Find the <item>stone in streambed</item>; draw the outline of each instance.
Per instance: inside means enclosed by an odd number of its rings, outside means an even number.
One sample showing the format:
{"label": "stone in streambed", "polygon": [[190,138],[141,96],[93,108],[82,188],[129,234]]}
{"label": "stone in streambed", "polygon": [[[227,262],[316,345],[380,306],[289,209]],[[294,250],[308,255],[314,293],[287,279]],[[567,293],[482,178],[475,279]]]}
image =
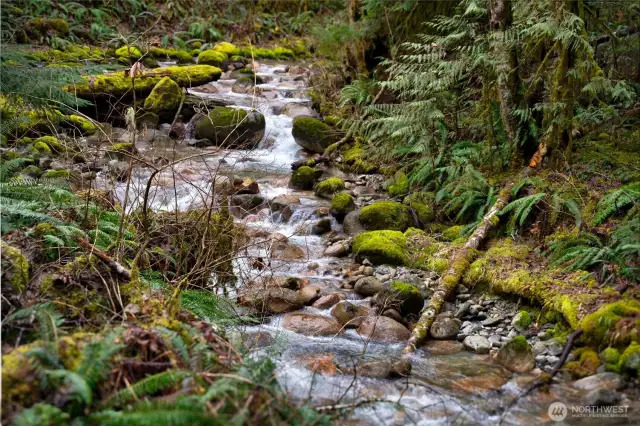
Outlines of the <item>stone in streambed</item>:
{"label": "stone in streambed", "polygon": [[321,287],[314,285],[307,285],[300,290],[300,294],[302,302],[307,305],[310,304],[320,297]]}
{"label": "stone in streambed", "polygon": [[610,372],[604,372],[580,379],[574,382],[573,386],[578,389],[587,391],[602,390],[616,390],[620,389],[624,386],[624,382],[622,376],[616,373]]}
{"label": "stone in streambed", "polygon": [[144,110],[158,114],[165,114],[174,112],[179,108],[182,96],[182,90],[177,83],[172,80],[168,77],[164,77],[159,81],[145,100],[144,105]]}
{"label": "stone in streambed", "polygon": [[195,132],[197,138],[210,140],[213,145],[234,148],[252,149],[258,144],[264,135],[265,127],[266,126],[264,116],[260,113],[256,111],[247,111],[239,108],[221,107],[214,107],[208,115],[203,117],[196,123]]}
{"label": "stone in streambed", "polygon": [[430,328],[430,333],[433,338],[445,340],[450,339],[455,339],[460,330],[461,322],[458,318],[453,318],[449,312],[444,314],[439,314],[436,318],[432,324]]}
{"label": "stone in streambed", "polygon": [[314,193],[318,196],[324,198],[330,199],[334,197],[334,195],[345,189],[344,181],[339,178],[335,177],[331,177],[319,183],[315,186]]}
{"label": "stone in streambed", "polygon": [[293,172],[288,185],[292,188],[300,190],[311,190],[314,185],[316,177],[316,171],[314,168],[307,166],[303,166],[298,168]]}
{"label": "stone in streambed", "polygon": [[473,352],[480,354],[488,354],[492,346],[491,342],[487,338],[476,335],[473,336],[468,336],[464,339],[463,344],[466,349]]}
{"label": "stone in streambed", "polygon": [[256,195],[260,193],[259,187],[258,183],[254,180],[250,178],[247,178],[243,180],[235,187],[236,193],[240,195],[245,194],[251,194]]}
{"label": "stone in streambed", "polygon": [[294,195],[283,194],[276,197],[269,202],[272,211],[280,211],[286,207],[291,205],[295,205],[300,204],[300,198]]}
{"label": "stone in streambed", "polygon": [[335,305],[346,298],[342,293],[330,293],[332,294],[325,295],[321,297],[313,303],[312,307],[319,309],[327,309]]}
{"label": "stone in streambed", "polygon": [[238,213],[239,216],[243,216],[250,213],[254,213],[262,208],[264,202],[264,198],[259,195],[247,194],[241,194],[239,195],[233,195],[231,198],[232,211],[233,210]]}
{"label": "stone in streambed", "polygon": [[314,118],[299,116],[294,119],[292,133],[296,143],[308,151],[322,154],[328,146],[336,142],[338,135],[336,131],[326,124]]}
{"label": "stone in streambed", "polygon": [[283,320],[283,326],[284,328],[300,334],[312,336],[327,336],[337,334],[341,332],[341,325],[333,318],[319,315],[300,313],[292,313],[286,315]]}
{"label": "stone in streambed", "polygon": [[283,313],[299,309],[304,306],[300,294],[296,291],[284,288],[275,288],[257,289],[251,289],[250,292],[240,297],[240,304],[253,307],[259,312],[266,313]]}
{"label": "stone in streambed", "polygon": [[536,363],[531,346],[523,336],[517,336],[500,348],[495,357],[495,361],[513,372],[522,373],[528,372],[535,368]]}
{"label": "stone in streambed", "polygon": [[328,247],[324,251],[324,256],[341,257],[346,256],[349,252],[349,242],[342,240],[344,241],[339,241],[334,243]]}
{"label": "stone in streambed", "polygon": [[414,285],[398,281],[394,281],[391,285],[376,294],[372,300],[372,304],[380,309],[379,311],[391,308],[396,310],[404,317],[411,315],[418,316],[424,305],[424,301],[420,290]]}
{"label": "stone in streambed", "polygon": [[391,318],[383,316],[370,316],[365,318],[361,325],[358,327],[357,332],[365,338],[377,341],[391,343],[403,342],[409,339],[410,335],[410,331],[404,326]]}
{"label": "stone in streambed", "polygon": [[[343,219],[343,229],[346,234],[350,236],[356,236],[366,231],[362,225],[359,221],[359,210],[355,210],[346,214]],[[335,196],[341,195],[340,193]]]}
{"label": "stone in streambed", "polygon": [[326,218],[318,220],[316,223],[315,222],[312,226],[312,233],[316,235],[321,235],[331,231],[331,220],[327,218]]}
{"label": "stone in streambed", "polygon": [[285,260],[294,260],[301,259],[305,257],[305,251],[300,247],[292,243],[286,242],[278,241],[274,242],[271,248],[271,257],[276,259]]}
{"label": "stone in streambed", "polygon": [[332,316],[336,318],[338,322],[347,328],[358,328],[370,312],[369,310],[361,306],[355,305],[347,301],[343,301],[334,306],[331,312]]}
{"label": "stone in streambed", "polygon": [[372,296],[382,290],[382,283],[376,278],[371,276],[367,276],[362,278],[358,279],[355,284],[354,289],[356,292],[364,296]]}
{"label": "stone in streambed", "polygon": [[370,231],[381,230],[387,230],[404,231],[408,228],[413,225],[412,218],[409,207],[401,203],[392,201],[378,201],[364,207],[360,211],[359,216],[359,220],[365,229]]}
{"label": "stone in streambed", "polygon": [[400,359],[395,361],[385,360],[381,360],[365,362],[357,365],[355,368],[346,368],[341,370],[346,374],[355,374],[359,376],[383,379],[387,378],[404,377],[409,376],[412,366],[408,359]]}
{"label": "stone in streambed", "polygon": [[350,194],[346,193],[339,193],[333,196],[331,203],[331,214],[335,216],[339,220],[344,219],[347,214],[352,211],[356,209],[356,206],[353,198]]}

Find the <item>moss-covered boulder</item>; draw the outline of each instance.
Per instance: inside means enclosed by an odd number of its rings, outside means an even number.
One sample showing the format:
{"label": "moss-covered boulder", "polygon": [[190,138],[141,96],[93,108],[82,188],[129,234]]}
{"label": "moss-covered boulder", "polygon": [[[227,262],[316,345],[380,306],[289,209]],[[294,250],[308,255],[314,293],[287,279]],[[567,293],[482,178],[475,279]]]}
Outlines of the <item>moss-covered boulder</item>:
{"label": "moss-covered boulder", "polygon": [[400,265],[404,264],[407,259],[407,249],[405,236],[402,232],[387,230],[377,231],[365,232],[356,236],[353,242],[353,252],[361,259],[365,258],[376,264],[385,264]]}
{"label": "moss-covered boulder", "polygon": [[435,200],[435,194],[431,192],[414,192],[404,197],[403,203],[411,208],[414,212],[421,225],[425,226],[434,220],[435,216],[433,207]]}
{"label": "moss-covered boulder", "polygon": [[394,197],[406,195],[409,191],[409,182],[408,178],[406,174],[402,172],[397,172],[387,186],[387,191],[390,195]]}
{"label": "moss-covered boulder", "polygon": [[339,178],[335,177],[331,177],[321,182],[318,183],[315,188],[314,191],[317,196],[330,199],[336,194],[345,189],[345,185],[343,181]]}
{"label": "moss-covered boulder", "polygon": [[625,349],[620,358],[619,364],[620,368],[620,372],[627,374],[633,377],[640,377],[640,344],[634,342]]}
{"label": "moss-covered boulder", "polygon": [[153,89],[149,95],[145,100],[144,105],[145,110],[157,113],[162,113],[173,112],[179,108],[182,96],[182,90],[177,83],[172,80],[168,77],[163,77]]}
{"label": "moss-covered boulder", "polygon": [[185,50],[169,49],[162,48],[158,47],[151,47],[149,50],[149,55],[155,59],[165,60],[168,59],[177,61],[179,63],[184,63],[184,64],[193,62],[193,56],[190,51]]}
{"label": "moss-covered boulder", "polygon": [[419,289],[413,285],[403,282],[397,281],[392,283],[389,287],[384,289],[376,295],[372,303],[377,307],[379,312],[383,312],[387,309],[396,309],[404,318],[411,317],[416,318],[420,313],[424,305],[424,300]]}
{"label": "moss-covered boulder", "polygon": [[593,349],[586,347],[577,349],[573,353],[574,361],[567,362],[564,367],[564,370],[568,372],[576,379],[581,378],[595,374],[601,363],[598,354]]}
{"label": "moss-covered boulder", "polygon": [[116,49],[115,53],[116,57],[124,59],[129,59],[136,60],[142,57],[142,53],[137,47],[133,46],[123,46],[117,49]]}
{"label": "moss-covered boulder", "polygon": [[[218,79],[222,72],[220,68],[208,65],[191,65],[187,66],[171,66],[146,72],[135,79],[135,90],[137,95],[143,96],[149,94],[162,79],[167,76],[177,83],[181,87],[192,87],[199,86]],[[66,90],[73,93],[77,96],[85,98],[91,98],[102,95],[123,96],[131,96],[133,86],[131,78],[120,71],[116,73],[83,76],[83,82],[67,86]]]}
{"label": "moss-covered boulder", "polygon": [[[34,146],[37,150],[41,152],[54,153],[58,154],[66,151],[66,146],[55,137],[53,136],[43,136],[34,140]],[[45,144],[49,149],[44,149]]]}
{"label": "moss-covered boulder", "polygon": [[337,141],[337,132],[326,124],[314,118],[301,116],[294,119],[292,132],[296,143],[308,151],[316,153],[323,153],[327,147]]}
{"label": "moss-covered boulder", "polygon": [[512,371],[518,373],[525,373],[531,371],[536,365],[533,353],[532,348],[524,336],[516,336],[502,347],[497,353],[494,359],[500,364]]}
{"label": "moss-covered boulder", "polygon": [[27,21],[25,27],[30,35],[38,37],[46,36],[51,33],[60,36],[67,35],[69,32],[69,28],[68,24],[64,19],[58,18],[35,18]]}
{"label": "moss-covered boulder", "polygon": [[213,145],[234,148],[252,149],[256,147],[264,135],[265,127],[265,119],[263,115],[257,111],[247,111],[239,108],[223,107],[216,107],[211,110],[208,116],[204,116],[196,123],[195,132],[197,138],[210,140]]}
{"label": "moss-covered boulder", "polygon": [[[640,319],[640,301],[631,299],[619,301],[605,305],[596,311],[584,317],[579,325],[584,331],[585,338],[591,343],[597,345],[604,343],[615,345],[625,345],[632,341],[639,341],[640,337],[639,333]],[[631,323],[635,321],[635,327],[618,326],[618,324]]]}
{"label": "moss-covered boulder", "polygon": [[227,59],[227,55],[223,52],[215,50],[205,50],[200,52],[197,59],[197,64],[209,65],[213,65],[219,67],[223,66],[224,63]]}
{"label": "moss-covered boulder", "polygon": [[347,169],[352,172],[357,173],[370,174],[375,173],[378,169],[375,165],[367,160],[363,149],[359,144],[355,144],[352,146],[341,150],[343,163],[347,165]]}
{"label": "moss-covered boulder", "polygon": [[217,43],[214,47],[214,50],[220,52],[224,53],[227,55],[234,55],[237,51],[237,47],[231,43],[229,42],[223,42],[225,41]]}
{"label": "moss-covered boulder", "polygon": [[3,284],[12,287],[14,291],[21,292],[26,288],[29,278],[29,263],[26,257],[22,254],[20,250],[12,246],[4,241],[0,241],[1,255],[1,275]]}
{"label": "moss-covered boulder", "polygon": [[456,225],[448,228],[443,231],[441,235],[442,235],[442,239],[446,241],[454,241],[461,237],[464,226],[460,225]]}
{"label": "moss-covered boulder", "polygon": [[296,169],[292,174],[289,184],[289,186],[295,189],[304,190],[312,190],[315,182],[316,175],[316,171],[314,168],[307,166],[303,166]]}
{"label": "moss-covered boulder", "polygon": [[330,213],[338,219],[341,220],[346,216],[346,214],[356,209],[356,206],[353,198],[350,194],[346,193],[338,193],[332,198],[331,205]]}
{"label": "moss-covered boulder", "polygon": [[76,131],[84,135],[90,135],[94,134],[98,131],[98,127],[95,123],[88,119],[82,116],[74,114],[72,114],[66,117],[66,122]]}
{"label": "moss-covered boulder", "polygon": [[359,219],[366,230],[389,230],[404,231],[412,225],[412,219],[409,208],[405,205],[401,203],[392,201],[378,201],[362,208],[360,212]]}

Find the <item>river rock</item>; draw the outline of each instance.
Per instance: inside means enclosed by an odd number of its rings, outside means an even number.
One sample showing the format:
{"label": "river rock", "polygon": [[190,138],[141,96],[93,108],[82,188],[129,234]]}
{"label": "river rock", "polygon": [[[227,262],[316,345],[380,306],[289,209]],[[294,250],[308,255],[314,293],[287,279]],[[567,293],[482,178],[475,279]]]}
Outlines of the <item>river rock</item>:
{"label": "river rock", "polygon": [[332,293],[320,297],[320,298],[313,303],[312,307],[319,309],[327,309],[335,305],[346,297],[341,293]]}
{"label": "river rock", "polygon": [[243,194],[259,194],[260,191],[258,183],[254,180],[250,178],[245,178],[247,179],[242,180],[240,184],[236,186],[236,194],[242,195]]}
{"label": "river rock", "polygon": [[474,394],[489,392],[499,388],[507,382],[506,378],[493,374],[485,374],[476,376],[463,378],[453,383],[452,388],[458,391]]}
{"label": "river rock", "polygon": [[410,336],[409,330],[404,326],[391,318],[383,316],[370,316],[365,318],[361,325],[357,329],[358,334],[370,340],[392,343],[402,342],[408,340]]}
{"label": "river rock", "polygon": [[271,254],[272,258],[283,260],[295,260],[300,259],[305,257],[305,251],[300,247],[292,243],[286,242],[282,242],[278,241],[273,244],[271,248]]}
{"label": "river rock", "polygon": [[472,336],[468,336],[464,339],[463,344],[466,349],[476,353],[483,354],[488,354],[492,346],[492,345],[487,338],[477,335]]}
{"label": "river rock", "polygon": [[436,318],[430,328],[430,333],[433,338],[438,339],[445,340],[450,339],[454,339],[460,331],[461,322],[458,318],[453,318],[450,314],[446,315],[440,314]]}
{"label": "river rock", "polygon": [[517,373],[523,373],[531,371],[536,365],[536,363],[531,346],[523,336],[517,336],[500,348],[495,356],[495,361],[510,370]]}
{"label": "river rock", "polygon": [[300,294],[296,291],[284,288],[256,288],[251,290],[246,294],[240,297],[240,303],[244,305],[250,306],[260,312],[267,313],[282,313],[292,311],[300,308],[304,306]]}
{"label": "river rock", "polygon": [[196,123],[195,132],[197,138],[210,140],[213,145],[231,148],[237,148],[252,149],[258,144],[264,135],[265,127],[266,126],[264,117],[260,112],[226,107],[214,107],[208,115],[203,117]]}
{"label": "river rock", "polygon": [[300,198],[294,195],[287,194],[283,194],[276,197],[269,202],[272,211],[279,211],[286,207],[290,205],[296,205],[300,204]]}
{"label": "river rock", "polygon": [[262,207],[264,203],[264,198],[258,195],[246,194],[241,194],[239,195],[233,195],[231,198],[231,203],[234,213],[238,213],[239,216],[243,216],[250,213],[254,213]]}
{"label": "river rock", "polygon": [[361,306],[355,305],[347,301],[343,301],[334,306],[331,312],[332,316],[336,318],[338,322],[347,328],[358,328],[370,312],[369,310]]}
{"label": "river rock", "polygon": [[308,151],[322,154],[328,146],[337,141],[338,133],[328,125],[312,117],[299,116],[294,119],[292,133],[296,143]]}
{"label": "river rock", "polygon": [[305,304],[310,304],[314,301],[320,297],[321,288],[316,285],[307,285],[300,290],[301,301]]}
{"label": "river rock", "polygon": [[300,117],[310,117],[316,119],[320,118],[320,115],[314,110],[308,106],[303,104],[295,103],[288,103],[284,108],[282,112],[285,115],[293,119]]}
{"label": "river rock", "polygon": [[372,296],[382,290],[382,283],[376,278],[372,276],[366,276],[361,278],[355,283],[354,290],[358,293],[364,296]]}
{"label": "river rock", "polygon": [[340,257],[346,256],[349,252],[349,243],[346,241],[339,241],[334,243],[325,249],[324,254],[325,256]]}
{"label": "river rock", "polygon": [[350,236],[356,236],[366,231],[359,220],[359,210],[355,210],[346,214],[343,220],[343,229],[346,234]]}
{"label": "river rock", "polygon": [[284,328],[300,334],[312,336],[325,336],[337,334],[341,332],[341,325],[333,318],[319,315],[300,313],[292,313],[286,315],[283,320],[283,326]]}
{"label": "river rock", "polygon": [[347,368],[341,369],[347,374],[355,374],[358,376],[383,379],[387,378],[404,377],[409,375],[412,367],[410,362],[406,359],[402,358],[397,360],[380,360],[365,362],[356,366],[356,368]]}
{"label": "river rock", "polygon": [[617,390],[622,388],[624,384],[622,376],[616,373],[610,372],[604,372],[583,378],[574,382],[573,386],[578,389],[587,391],[602,390]]}
{"label": "river rock", "polygon": [[617,404],[620,401],[621,397],[619,393],[613,390],[601,389],[596,389],[589,392],[585,397],[584,402],[586,406],[608,406]]}
{"label": "river rock", "polygon": [[321,235],[331,231],[331,220],[327,218],[324,218],[317,221],[317,222],[312,225],[312,233],[316,235]]}
{"label": "river rock", "polygon": [[421,311],[424,305],[424,301],[420,290],[412,284],[396,281],[387,286],[373,297],[371,302],[374,306],[378,307],[380,311],[390,308],[399,311],[403,318],[409,315],[417,316]]}

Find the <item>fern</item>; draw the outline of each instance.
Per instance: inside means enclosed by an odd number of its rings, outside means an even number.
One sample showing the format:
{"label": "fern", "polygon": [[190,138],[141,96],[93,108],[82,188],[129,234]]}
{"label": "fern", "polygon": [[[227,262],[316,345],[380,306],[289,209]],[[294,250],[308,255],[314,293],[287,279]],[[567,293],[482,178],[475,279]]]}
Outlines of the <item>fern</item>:
{"label": "fern", "polygon": [[598,226],[604,223],[613,215],[640,203],[640,182],[635,182],[612,191],[605,195],[598,204],[597,210],[593,220],[594,226]]}
{"label": "fern", "polygon": [[56,387],[64,387],[67,398],[75,399],[85,406],[91,406],[93,399],[93,392],[89,384],[85,378],[78,374],[72,371],[62,369],[46,371],[45,374],[51,386]]}
{"label": "fern", "polygon": [[511,202],[503,209],[497,215],[504,215],[513,212],[512,219],[511,219],[513,223],[517,223],[522,227],[533,209],[538,203],[541,200],[546,196],[546,193],[537,193],[517,199]]}
{"label": "fern", "polygon": [[92,389],[96,389],[99,383],[105,379],[111,370],[112,363],[112,359],[123,347],[123,345],[115,343],[113,335],[108,335],[99,341],[88,343],[85,347],[82,353],[82,359],[81,363],[76,370],[76,373],[83,377]]}
{"label": "fern", "polygon": [[166,389],[174,386],[178,384],[187,377],[191,376],[192,372],[181,370],[169,370],[147,377],[124,389],[117,392],[107,399],[104,404],[107,407],[121,406],[130,402],[150,395],[154,395]]}
{"label": "fern", "polygon": [[32,318],[36,319],[38,323],[38,330],[41,340],[51,342],[56,342],[61,331],[59,328],[64,322],[64,318],[54,305],[48,302],[19,310],[7,317],[4,321],[5,323],[9,323],[20,320],[26,320]]}
{"label": "fern", "polygon": [[198,317],[215,323],[224,324],[230,324],[238,321],[238,317],[235,313],[231,304],[226,300],[215,295],[209,291],[193,290],[183,290],[180,295],[180,303],[183,308],[190,310]]}

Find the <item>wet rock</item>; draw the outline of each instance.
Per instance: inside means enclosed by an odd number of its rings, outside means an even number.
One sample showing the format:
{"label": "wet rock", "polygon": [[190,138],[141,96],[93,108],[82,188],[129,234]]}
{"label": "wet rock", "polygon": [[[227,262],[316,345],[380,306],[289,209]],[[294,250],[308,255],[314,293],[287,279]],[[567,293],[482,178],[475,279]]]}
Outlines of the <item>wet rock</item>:
{"label": "wet rock", "polygon": [[249,149],[255,147],[264,135],[265,127],[265,120],[263,115],[256,111],[247,111],[240,109],[225,107],[214,107],[208,115],[202,118],[196,123],[195,132],[197,138],[206,139],[210,140],[213,145],[234,148],[242,148]]}
{"label": "wet rock", "polygon": [[342,370],[347,374],[356,374],[359,376],[382,379],[400,377],[405,377],[409,375],[412,367],[408,359],[400,359],[392,361],[388,360],[371,361],[362,363],[353,368],[346,368]]}
{"label": "wet rock", "polygon": [[305,251],[300,247],[292,243],[286,242],[275,242],[271,248],[271,254],[272,258],[283,260],[294,260],[301,259],[305,257]]}
{"label": "wet rock", "polygon": [[421,348],[430,355],[436,356],[441,355],[450,355],[455,354],[463,350],[463,344],[456,341],[444,340],[428,340]]}
{"label": "wet rock", "polygon": [[346,298],[342,293],[330,293],[332,294],[325,295],[321,297],[313,303],[312,307],[319,309],[327,309],[335,305]]}
{"label": "wet rock", "polygon": [[398,322],[388,317],[382,316],[370,316],[365,318],[361,325],[357,329],[358,334],[368,339],[384,342],[393,343],[405,341],[409,339],[410,333],[408,329]]}
{"label": "wet rock", "polygon": [[433,338],[442,340],[453,339],[456,337],[460,330],[461,322],[459,319],[451,317],[450,315],[445,315],[441,314],[436,317],[430,328],[430,333]]}
{"label": "wet rock", "polygon": [[340,257],[346,256],[349,252],[349,243],[346,241],[338,241],[325,249],[324,254],[325,256]]}
{"label": "wet rock", "polygon": [[488,326],[489,327],[494,326],[500,323],[503,319],[502,317],[493,317],[483,320],[481,324],[484,326]]}
{"label": "wet rock", "polygon": [[307,305],[318,299],[320,297],[321,287],[314,285],[307,285],[300,290],[300,294],[302,302]]}
{"label": "wet rock", "polygon": [[382,316],[388,317],[404,325],[405,325],[405,321],[403,319],[401,315],[397,310],[393,309],[387,309],[382,312]]}
{"label": "wet rock", "polygon": [[[295,103],[288,103],[284,108],[281,113],[293,119],[300,117],[310,117],[317,120],[321,117],[317,112],[308,106],[303,104]],[[298,143],[300,146],[304,146]],[[317,152],[316,150],[311,152]]]}
{"label": "wet rock", "polygon": [[382,284],[377,278],[370,276],[365,277],[361,278],[355,283],[354,290],[358,293],[364,296],[372,296],[382,290]]}
{"label": "wet rock", "polygon": [[527,311],[522,311],[516,314],[512,320],[512,324],[517,330],[521,332],[529,328],[532,322],[530,315]]}
{"label": "wet rock", "polygon": [[256,332],[254,333],[248,333],[243,336],[242,342],[244,347],[248,350],[261,348],[271,346],[275,343],[275,338],[267,332]]}
{"label": "wet rock", "polygon": [[374,274],[374,268],[370,266],[365,266],[365,268],[363,270],[363,274],[366,276],[373,276]]}
{"label": "wet rock", "polygon": [[452,384],[453,389],[467,393],[476,394],[492,391],[499,388],[507,382],[506,378],[493,374],[489,374],[485,375],[481,375],[472,377],[468,377],[458,380]]}
{"label": "wet rock", "polygon": [[473,303],[468,301],[463,303],[462,303],[457,310],[455,314],[456,317],[460,318],[464,316],[468,313],[470,308],[472,304]]}
{"label": "wet rock", "polygon": [[333,318],[319,315],[300,313],[292,313],[286,315],[283,320],[283,326],[284,328],[300,334],[311,336],[325,336],[337,334],[341,332],[341,325]]}
{"label": "wet rock", "polygon": [[338,368],[333,359],[335,355],[331,354],[314,354],[312,355],[306,355],[298,358],[299,360],[304,362],[307,368],[308,368],[315,373],[325,376],[333,376],[338,372]]}
{"label": "wet rock", "polygon": [[307,166],[302,166],[293,171],[292,175],[289,182],[289,186],[292,188],[302,190],[311,190],[314,185],[316,177],[316,171],[314,168]]}
{"label": "wet rock", "polygon": [[254,180],[250,178],[245,178],[247,179],[242,180],[240,184],[236,186],[236,194],[259,194],[260,192],[258,183]]}
{"label": "wet rock", "polygon": [[347,301],[343,301],[334,306],[331,312],[332,316],[336,318],[338,322],[348,328],[358,328],[370,312],[369,310],[361,306],[355,305]]}
{"label": "wet rock", "polygon": [[596,389],[588,393],[585,397],[585,405],[590,406],[608,406],[617,404],[621,400],[621,395],[617,392],[613,390],[600,389]]}
{"label": "wet rock", "polygon": [[424,301],[421,293],[417,287],[407,283],[397,281],[392,283],[386,288],[376,294],[372,301],[372,305],[379,307],[380,312],[388,308],[395,309],[399,311],[403,318],[409,315],[417,316],[424,305]]}
{"label": "wet rock", "polygon": [[476,353],[483,354],[488,354],[492,346],[492,345],[487,338],[480,336],[477,335],[473,336],[468,336],[464,339],[463,344],[466,349]]}
{"label": "wet rock", "polygon": [[264,202],[264,198],[258,195],[246,194],[242,194],[240,195],[233,195],[231,198],[232,212],[239,216],[243,216],[247,214],[254,213],[262,208]]}
{"label": "wet rock", "polygon": [[518,336],[507,343],[498,351],[495,357],[495,361],[513,372],[522,373],[528,372],[535,368],[536,363],[531,346],[523,336]]}
{"label": "wet rock", "polygon": [[359,210],[355,210],[346,214],[343,220],[343,229],[345,233],[351,236],[356,236],[366,231],[359,220]]}
{"label": "wet rock", "polygon": [[338,133],[328,125],[312,117],[299,116],[294,119],[292,132],[296,143],[308,151],[322,154],[327,147],[338,140]]}
{"label": "wet rock", "polygon": [[620,389],[624,386],[624,382],[622,376],[616,373],[610,372],[605,372],[583,378],[574,382],[573,386],[578,389],[587,391],[602,390],[616,390]]}
{"label": "wet rock", "polygon": [[240,304],[252,307],[260,312],[267,313],[282,313],[292,311],[303,307],[304,305],[299,293],[296,291],[284,288],[258,288],[250,290],[250,292],[240,297]]}
{"label": "wet rock", "polygon": [[321,235],[331,231],[331,220],[327,218],[324,218],[319,220],[313,224],[311,232],[316,235]]}
{"label": "wet rock", "polygon": [[300,204],[300,198],[294,195],[284,194],[276,197],[269,202],[272,211],[279,211],[288,206],[292,205],[296,205]]}

